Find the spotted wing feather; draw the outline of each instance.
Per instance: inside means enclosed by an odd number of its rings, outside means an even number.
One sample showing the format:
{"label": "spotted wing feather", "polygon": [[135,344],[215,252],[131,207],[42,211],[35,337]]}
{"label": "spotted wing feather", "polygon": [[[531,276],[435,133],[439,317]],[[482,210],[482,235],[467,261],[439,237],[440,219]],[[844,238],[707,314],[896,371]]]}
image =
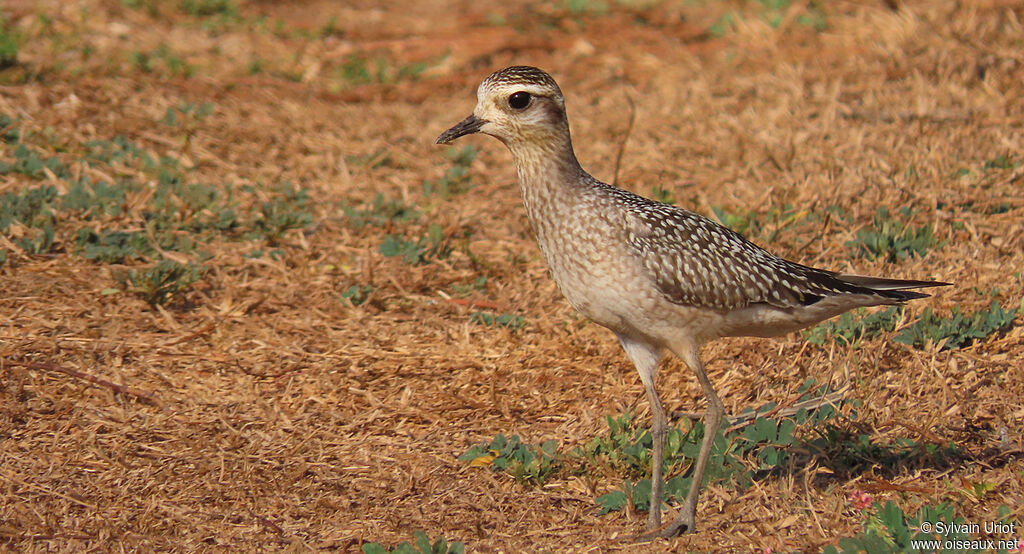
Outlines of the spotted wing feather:
{"label": "spotted wing feather", "polygon": [[[827,296],[843,294],[869,294],[879,296],[879,303],[891,303],[927,296],[920,293],[898,291],[899,286],[872,288],[870,278],[855,278],[848,281],[837,273],[813,268],[782,259],[752,243],[737,233],[695,213],[631,195],[627,203],[626,218],[629,243],[652,276],[659,291],[672,302],[690,306],[730,310],[761,303],[785,309],[812,304]],[[902,288],[933,285],[926,282],[908,282]],[[893,279],[886,283],[900,283]]]}

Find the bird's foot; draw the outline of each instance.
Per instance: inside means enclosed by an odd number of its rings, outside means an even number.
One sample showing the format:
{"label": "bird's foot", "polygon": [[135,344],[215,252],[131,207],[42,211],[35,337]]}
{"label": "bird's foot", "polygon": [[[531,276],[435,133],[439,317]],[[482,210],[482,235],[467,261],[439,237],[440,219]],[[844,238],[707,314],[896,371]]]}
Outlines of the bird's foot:
{"label": "bird's foot", "polygon": [[692,533],[695,529],[695,509],[685,505],[675,518],[673,518],[671,522],[662,526],[652,525],[649,519],[647,530],[634,538],[633,541],[639,543],[649,542],[659,538],[672,538],[687,533]]}
{"label": "bird's foot", "polygon": [[645,528],[649,531],[661,527],[662,523],[661,510],[653,507],[649,511],[647,524]]}

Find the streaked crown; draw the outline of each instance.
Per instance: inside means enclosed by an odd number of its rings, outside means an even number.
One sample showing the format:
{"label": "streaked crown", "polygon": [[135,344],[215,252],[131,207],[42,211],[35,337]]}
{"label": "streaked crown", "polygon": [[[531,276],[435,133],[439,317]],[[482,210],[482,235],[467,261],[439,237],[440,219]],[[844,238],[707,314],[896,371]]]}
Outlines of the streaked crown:
{"label": "streaked crown", "polygon": [[538,68],[529,66],[511,66],[498,71],[487,77],[482,83],[482,87],[494,88],[502,86],[532,86],[551,89],[561,97],[561,92],[556,82],[549,74]]}

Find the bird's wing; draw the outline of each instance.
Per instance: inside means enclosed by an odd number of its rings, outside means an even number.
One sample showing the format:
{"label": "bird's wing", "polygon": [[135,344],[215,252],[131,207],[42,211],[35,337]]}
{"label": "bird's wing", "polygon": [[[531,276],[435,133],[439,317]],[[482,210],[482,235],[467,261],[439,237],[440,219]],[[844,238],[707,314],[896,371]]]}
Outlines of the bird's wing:
{"label": "bird's wing", "polygon": [[760,303],[786,308],[812,304],[826,296],[845,293],[876,294],[876,291],[841,280],[836,273],[812,268],[784,260],[755,245],[737,233],[697,214],[671,206],[635,197],[625,213],[628,242],[652,277],[659,291],[674,303],[698,307],[733,309]]}

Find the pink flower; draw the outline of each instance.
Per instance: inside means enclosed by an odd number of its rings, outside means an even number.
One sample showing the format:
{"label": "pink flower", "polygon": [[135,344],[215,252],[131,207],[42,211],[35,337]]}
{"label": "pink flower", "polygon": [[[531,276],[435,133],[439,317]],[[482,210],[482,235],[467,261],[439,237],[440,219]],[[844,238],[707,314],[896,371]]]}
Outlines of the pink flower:
{"label": "pink flower", "polygon": [[862,510],[866,509],[872,506],[872,499],[870,494],[864,491],[858,490],[847,493],[847,500],[855,509]]}
{"label": "pink flower", "polygon": [[1017,546],[1013,549],[1008,552],[1015,553],[1024,553],[1024,539],[1018,539],[1016,545]]}

